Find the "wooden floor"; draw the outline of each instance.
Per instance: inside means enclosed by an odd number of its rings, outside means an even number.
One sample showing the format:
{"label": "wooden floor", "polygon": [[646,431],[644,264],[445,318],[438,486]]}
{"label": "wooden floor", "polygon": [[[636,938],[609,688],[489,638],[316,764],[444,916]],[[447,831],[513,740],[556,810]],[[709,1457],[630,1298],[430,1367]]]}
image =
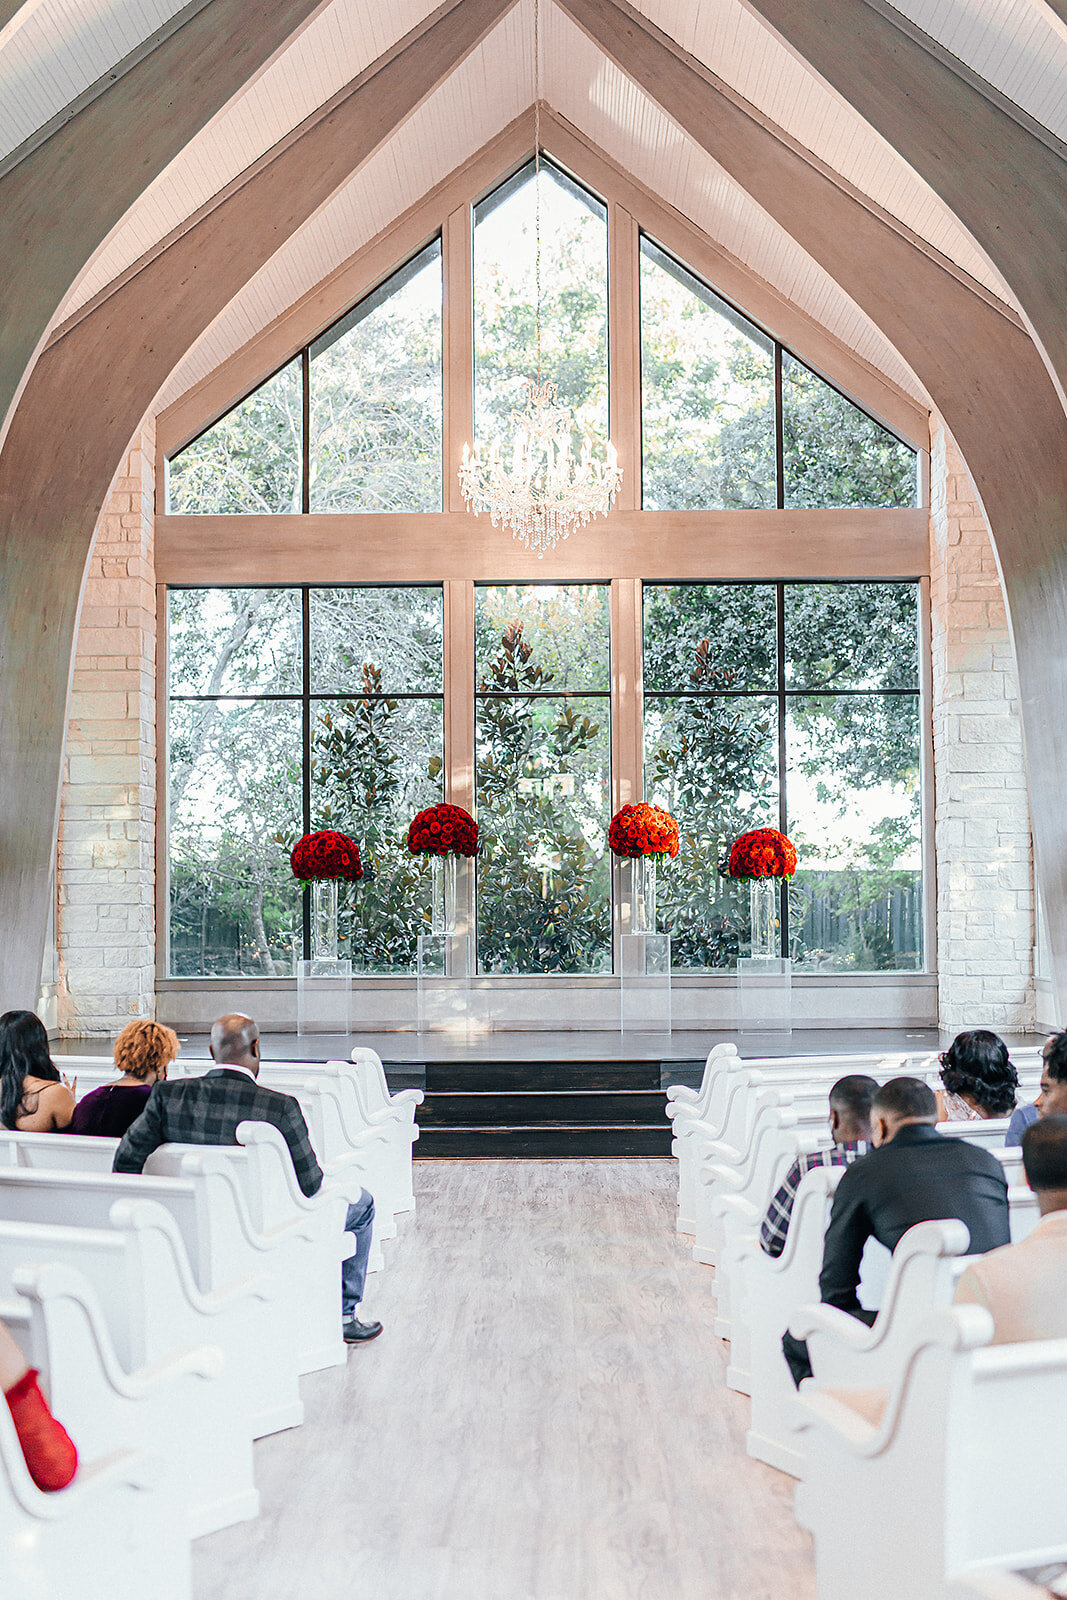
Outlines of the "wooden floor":
{"label": "wooden floor", "polygon": [[347,1367],[304,1379],[307,1423],[255,1446],[263,1515],[194,1544],[195,1600],[813,1600],[811,1545],[792,1520],[792,1481],[745,1458],[748,1401],[724,1388],[725,1347],[712,1334],[712,1272],[695,1264],[673,1231],[675,1168],[670,1160],[613,1161],[426,1161],[415,1165],[418,1217],[404,1219],[399,1239],[386,1244],[389,1270],[370,1281],[366,1309],[386,1324],[378,1342],[350,1351]]}

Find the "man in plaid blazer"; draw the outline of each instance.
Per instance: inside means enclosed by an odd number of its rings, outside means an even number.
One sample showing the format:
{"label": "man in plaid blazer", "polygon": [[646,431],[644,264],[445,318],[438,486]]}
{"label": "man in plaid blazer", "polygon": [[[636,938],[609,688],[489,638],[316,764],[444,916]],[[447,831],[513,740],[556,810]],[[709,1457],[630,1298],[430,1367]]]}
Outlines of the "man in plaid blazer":
{"label": "man in plaid blazer", "polygon": [[[115,1172],[140,1173],[152,1152],[165,1142],[235,1146],[237,1126],[244,1121],[265,1121],[278,1129],[288,1145],[300,1189],[309,1198],[320,1190],[324,1177],[311,1145],[307,1125],[296,1098],[257,1084],[260,1056],[258,1027],[252,1019],[236,1013],[220,1018],[211,1029],[211,1055],[217,1066],[202,1076],[155,1083],[144,1110],[123,1136],[112,1164]],[[347,1343],[366,1342],[381,1333],[381,1322],[361,1322],[355,1312],[362,1298],[368,1264],[374,1213],[373,1198],[363,1189],[358,1200],[349,1206],[345,1227],[356,1242],[355,1254],[342,1263],[343,1336]]]}

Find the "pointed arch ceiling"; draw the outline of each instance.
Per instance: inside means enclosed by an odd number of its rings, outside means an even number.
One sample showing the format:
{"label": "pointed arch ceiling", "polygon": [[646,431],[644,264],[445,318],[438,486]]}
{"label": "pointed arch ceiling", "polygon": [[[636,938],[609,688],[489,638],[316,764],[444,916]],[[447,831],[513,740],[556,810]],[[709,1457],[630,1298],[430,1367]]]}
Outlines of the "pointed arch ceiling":
{"label": "pointed arch ceiling", "polygon": [[[601,54],[549,0],[542,0],[542,95],[562,118],[758,276],[916,400],[925,400],[921,386],[892,346],[835,283],[754,201]],[[169,405],[457,168],[533,102],[533,0],[524,0],[374,159],[248,285],[178,368],[159,401]],[[116,228],[71,292],[56,321],[68,320],[143,259],[381,54],[433,13],[424,0],[332,0],[292,44],[189,145]],[[979,247],[940,199],[869,125],[737,0],[642,0],[638,8],[656,27],[774,122],[853,191],[890,216],[985,293],[1011,305],[1010,293]],[[7,144],[45,120],[111,53],[115,61],[179,17],[170,0],[45,0],[22,7],[0,40],[0,103],[9,107],[10,125],[0,122]],[[1067,114],[1061,89],[1067,62],[1067,29],[1041,0],[909,0],[896,10],[903,23],[926,29],[939,49],[958,49],[963,69],[980,73],[1050,128]]]}

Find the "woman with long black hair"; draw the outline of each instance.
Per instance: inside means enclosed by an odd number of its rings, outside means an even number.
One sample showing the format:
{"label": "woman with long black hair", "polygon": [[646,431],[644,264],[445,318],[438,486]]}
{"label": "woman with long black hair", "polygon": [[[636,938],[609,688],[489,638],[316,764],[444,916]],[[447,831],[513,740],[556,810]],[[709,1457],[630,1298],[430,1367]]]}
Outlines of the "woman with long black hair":
{"label": "woman with long black hair", "polygon": [[14,1010],[0,1015],[0,1126],[19,1131],[62,1131],[70,1124],[75,1108],[75,1096],[51,1061],[46,1030],[38,1017],[30,1011]]}

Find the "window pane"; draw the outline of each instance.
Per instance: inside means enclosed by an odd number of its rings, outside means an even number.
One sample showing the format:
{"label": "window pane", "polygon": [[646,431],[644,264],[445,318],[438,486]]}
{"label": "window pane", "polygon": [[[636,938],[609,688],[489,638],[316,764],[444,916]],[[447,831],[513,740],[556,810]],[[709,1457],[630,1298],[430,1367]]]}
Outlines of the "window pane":
{"label": "window pane", "polygon": [[605,208],[545,163],[535,181],[532,165],[482,203],[475,211],[474,258],[475,429],[478,448],[512,440],[511,413],[526,406],[525,384],[537,373],[536,205],[540,191],[542,378],[559,384],[558,401],[572,410],[576,422],[574,449],[586,435],[601,453],[608,439],[607,291],[607,230]]}
{"label": "window pane", "polygon": [[478,959],[481,972],[598,972],[611,970],[611,888],[606,836],[610,794],[610,701],[607,695],[554,695],[544,691],[608,686],[611,680],[606,585],[541,585],[477,590],[476,655],[479,689],[476,717],[476,793],[482,849],[478,869]]}
{"label": "window pane", "polygon": [[200,702],[173,702],[169,709],[169,850],[171,971],[177,975],[194,974],[287,976],[292,972],[293,940],[300,925],[300,890],[291,874],[285,840],[300,832],[300,708],[297,702]]}
{"label": "window pane", "polygon": [[832,689],[919,688],[917,584],[866,583],[788,585],[785,592],[786,681],[789,688]]}
{"label": "window pane", "polygon": [[366,687],[364,671],[381,673],[380,688],[394,692],[441,693],[443,685],[443,597],[440,587],[382,588],[320,588],[310,592],[311,693],[359,692]]}
{"label": "window pane", "polygon": [[782,367],[785,502],[786,508],[914,506],[917,502],[917,454],[783,350]]}
{"label": "window pane", "polygon": [[339,927],[343,955],[349,955],[362,971],[414,970],[417,934],[427,931],[430,905],[430,872],[425,860],[411,856],[406,847],[407,826],[415,812],[442,799],[443,707],[440,698],[401,701],[378,695],[314,703],[311,742],[312,828],[338,828],[358,840],[365,877],[354,885],[339,885]]}
{"label": "window pane", "polygon": [[479,699],[477,714],[477,807],[482,846],[478,870],[478,967],[482,973],[594,973],[611,971],[611,888],[606,836],[609,806],[609,703],[606,698]]}
{"label": "window pane", "polygon": [[[610,690],[608,591],[607,585],[543,585],[480,586],[476,591],[476,671],[478,686],[497,691]],[[524,664],[521,658],[523,649],[532,652]]]}
{"label": "window pane", "polygon": [[442,273],[439,241],[425,251],[310,347],[310,509],[314,512],[393,512],[440,511],[442,506]]}
{"label": "window pane", "polygon": [[768,698],[654,697],[644,701],[645,795],[666,808],[679,820],[680,853],[674,862],[665,861],[658,873],[657,886],[661,925],[672,934],[672,965],[683,968],[730,967],[743,952],[749,937],[749,897],[747,885],[720,877],[718,870],[737,834],[756,826],[778,825],[777,723],[775,701]]}
{"label": "window pane", "polygon": [[300,358],[275,375],[168,463],[168,510],[176,514],[299,513],[302,509],[301,481],[302,461],[302,383]]}
{"label": "window pane", "polygon": [[922,891],[918,696],[874,696],[791,698],[787,723],[789,831],[798,851],[800,865],[790,888],[791,958],[807,971],[918,970],[922,964]]}
{"label": "window pane", "polygon": [[301,673],[301,609],[298,589],[206,588],[169,591],[168,676],[171,695],[299,692]]}
{"label": "window pane", "polygon": [[773,586],[681,584],[644,586],[643,680],[646,692],[774,689],[776,685],[776,592]]}
{"label": "window pane", "polygon": [[647,509],[736,509],[776,506],[773,343],[703,284],[647,240],[642,240],[640,265],[642,376],[643,505]]}

